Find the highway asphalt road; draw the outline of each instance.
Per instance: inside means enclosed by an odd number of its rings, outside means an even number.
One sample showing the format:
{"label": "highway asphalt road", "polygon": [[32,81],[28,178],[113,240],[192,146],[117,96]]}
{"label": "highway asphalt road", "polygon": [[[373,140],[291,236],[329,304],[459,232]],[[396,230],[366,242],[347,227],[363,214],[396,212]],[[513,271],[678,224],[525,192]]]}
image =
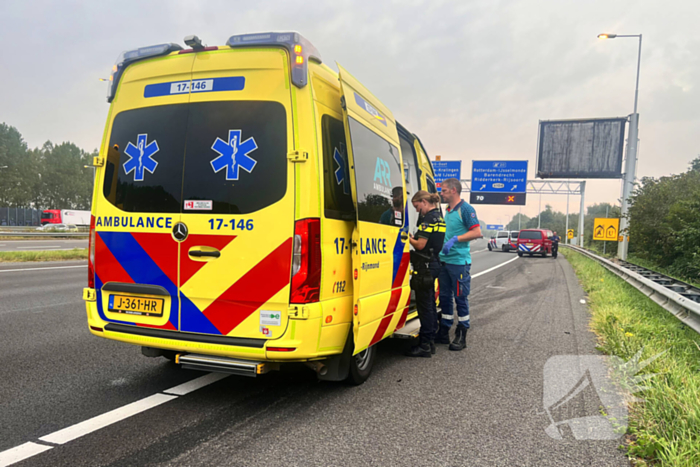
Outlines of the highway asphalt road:
{"label": "highway asphalt road", "polygon": [[70,240],[62,239],[25,240],[4,240],[0,237],[0,251],[34,251],[57,250],[68,250],[76,248],[88,248],[88,242],[87,238]]}
{"label": "highway asphalt road", "polygon": [[[200,382],[203,373],[183,370],[165,360],[142,357],[138,348],[94,337],[87,332],[81,290],[86,281],[86,266],[79,262],[0,265],[0,354],[3,360],[0,382],[0,461],[8,458],[9,449],[47,450],[15,465],[59,466],[134,465],[181,466],[241,465],[250,466],[295,465],[454,465],[621,466],[629,464],[617,447],[621,440],[599,441],[552,440],[544,431],[550,422],[543,410],[543,367],[550,356],[569,354],[595,354],[593,335],[588,330],[584,295],[565,258],[518,258],[515,253],[487,252],[483,240],[474,247],[471,305],[472,324],[466,352],[451,352],[441,345],[432,359],[412,359],[402,356],[409,342],[391,339],[381,343],[372,376],[360,387],[317,381],[314,373],[303,367],[291,367],[256,378],[229,376],[178,398],[162,392],[187,381]],[[155,407],[62,444],[59,429],[89,430],[94,417],[113,410],[122,414],[126,405],[147,399]],[[54,433],[45,442],[38,439]]]}

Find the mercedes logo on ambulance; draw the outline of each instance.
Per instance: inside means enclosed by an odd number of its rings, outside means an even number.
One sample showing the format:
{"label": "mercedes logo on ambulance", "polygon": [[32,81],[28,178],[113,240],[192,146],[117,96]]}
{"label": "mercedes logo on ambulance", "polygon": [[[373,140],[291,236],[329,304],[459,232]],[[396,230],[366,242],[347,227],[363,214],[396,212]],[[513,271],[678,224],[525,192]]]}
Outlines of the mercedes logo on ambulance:
{"label": "mercedes logo on ambulance", "polygon": [[185,224],[181,222],[178,222],[178,223],[174,225],[172,233],[173,237],[179,242],[183,241],[187,238],[188,234],[188,230]]}

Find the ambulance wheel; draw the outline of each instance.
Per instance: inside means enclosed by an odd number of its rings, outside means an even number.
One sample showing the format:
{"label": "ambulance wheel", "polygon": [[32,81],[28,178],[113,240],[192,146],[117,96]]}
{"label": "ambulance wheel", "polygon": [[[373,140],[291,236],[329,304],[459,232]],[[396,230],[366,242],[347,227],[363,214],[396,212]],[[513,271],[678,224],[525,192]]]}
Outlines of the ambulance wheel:
{"label": "ambulance wheel", "polygon": [[353,385],[359,385],[363,383],[367,380],[371,373],[376,353],[376,346],[372,346],[352,357],[350,364],[349,373],[346,381]]}
{"label": "ambulance wheel", "polygon": [[517,252],[519,253],[517,253],[519,257],[522,257],[523,255],[524,254],[520,251]]}

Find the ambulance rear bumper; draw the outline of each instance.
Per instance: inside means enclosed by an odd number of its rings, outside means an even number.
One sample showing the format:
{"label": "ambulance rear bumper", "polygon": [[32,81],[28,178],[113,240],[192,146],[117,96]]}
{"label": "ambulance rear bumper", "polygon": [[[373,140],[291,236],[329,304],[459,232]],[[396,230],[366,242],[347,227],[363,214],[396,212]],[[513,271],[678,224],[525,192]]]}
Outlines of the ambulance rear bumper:
{"label": "ambulance rear bumper", "polygon": [[210,344],[224,345],[262,349],[267,341],[266,339],[243,338],[237,337],[220,336],[190,333],[168,330],[133,326],[110,323],[103,327],[106,331],[123,333],[147,337],[195,342]]}

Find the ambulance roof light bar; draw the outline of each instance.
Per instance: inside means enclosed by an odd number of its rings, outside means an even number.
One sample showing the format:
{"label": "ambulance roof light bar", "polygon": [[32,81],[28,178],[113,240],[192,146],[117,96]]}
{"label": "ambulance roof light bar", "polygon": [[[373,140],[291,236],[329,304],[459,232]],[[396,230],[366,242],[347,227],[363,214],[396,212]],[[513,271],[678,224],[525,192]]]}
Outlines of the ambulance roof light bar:
{"label": "ambulance roof light bar", "polygon": [[172,52],[183,50],[180,45],[173,43],[167,43],[144,47],[124,52],[118,57],[113,69],[110,77],[111,85],[108,92],[107,101],[111,103],[115,95],[118,84],[124,69],[130,64],[137,61],[158,56],[166,55]]}
{"label": "ambulance roof light bar", "polygon": [[307,83],[308,75],[308,60],[313,60],[321,64],[322,62],[320,54],[316,48],[306,39],[297,32],[270,32],[268,33],[262,33],[235,35],[229,38],[226,45],[232,48],[251,47],[270,46],[283,47],[288,51],[290,58],[290,66],[292,73],[292,83],[296,86],[300,88],[304,87]]}

